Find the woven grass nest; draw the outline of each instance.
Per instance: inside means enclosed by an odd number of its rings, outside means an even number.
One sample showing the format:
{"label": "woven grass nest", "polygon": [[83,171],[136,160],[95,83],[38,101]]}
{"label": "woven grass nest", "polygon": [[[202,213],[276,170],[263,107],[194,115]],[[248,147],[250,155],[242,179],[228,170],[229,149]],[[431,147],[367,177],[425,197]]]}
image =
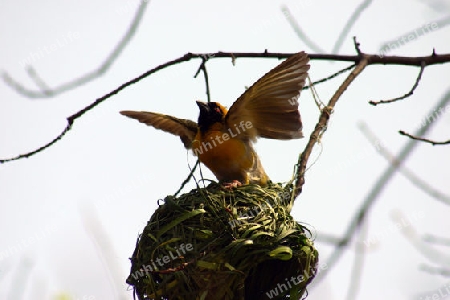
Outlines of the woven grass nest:
{"label": "woven grass nest", "polygon": [[299,299],[305,296],[306,287],[314,277],[317,270],[318,253],[313,244],[309,230],[293,219],[290,213],[293,203],[291,199],[292,185],[283,186],[271,183],[264,188],[254,184],[246,185],[230,190],[223,189],[220,185],[213,183],[207,187],[195,189],[179,197],[167,196],[151,217],[138,239],[134,253],[130,259],[132,264],[127,283],[133,286],[135,295],[140,299],[181,299],[185,300],[220,299],[240,300],[247,299]]}

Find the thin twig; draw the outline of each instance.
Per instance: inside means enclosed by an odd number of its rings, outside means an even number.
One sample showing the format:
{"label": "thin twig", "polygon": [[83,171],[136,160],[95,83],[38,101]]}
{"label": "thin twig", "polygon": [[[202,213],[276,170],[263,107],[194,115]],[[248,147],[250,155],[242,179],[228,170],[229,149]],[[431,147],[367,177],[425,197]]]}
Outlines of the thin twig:
{"label": "thin twig", "polygon": [[32,66],[28,66],[26,69],[29,76],[36,84],[41,90],[44,94],[49,95],[51,95],[50,88],[44,81],[42,78],[40,78],[36,71]]}
{"label": "thin twig", "polygon": [[437,27],[440,29],[441,29],[450,24],[450,15],[448,15],[444,18],[430,23],[436,23]]}
{"label": "thin twig", "polygon": [[177,197],[177,196],[181,191],[184,187],[190,180],[192,178],[195,171],[200,162],[200,160],[197,160],[196,164],[194,166],[187,177],[183,182],[178,190],[174,193],[173,197]]}
{"label": "thin twig", "polygon": [[202,70],[204,75],[205,85],[206,86],[207,102],[211,102],[210,88],[209,84],[209,80],[208,73],[206,68],[206,64],[203,64]]}
{"label": "thin twig", "polygon": [[316,81],[311,84],[313,85],[308,85],[303,87],[302,90],[306,90],[310,88],[312,86],[325,82],[338,76],[352,69],[357,65],[355,64],[353,64],[349,66],[336,72],[333,74],[327,77]]}
{"label": "thin twig", "polygon": [[195,78],[197,77],[200,71],[202,71],[204,75],[205,85],[206,86],[207,102],[210,102],[211,100],[209,82],[209,78],[208,73],[206,67],[206,63],[208,59],[207,57],[202,57],[202,62],[199,67],[194,77]]}
{"label": "thin twig", "polygon": [[[270,53],[266,51],[261,53],[234,53],[228,52],[206,53],[199,54],[197,53],[188,53],[183,56],[160,65],[121,85],[112,91],[97,99],[94,102],[67,118],[67,125],[58,136],[48,143],[35,150],[10,158],[0,159],[0,164],[3,163],[30,157],[44,150],[52,145],[62,138],[71,128],[77,119],[98,105],[112,96],[118,93],[127,87],[138,82],[156,72],[169,67],[180,63],[189,61],[195,58],[201,58],[207,56],[211,59],[222,58],[276,58],[278,59],[287,58],[295,53]],[[366,60],[368,65],[376,64],[403,65],[420,65],[424,60],[427,66],[450,62],[450,53],[441,55],[433,54],[429,56],[421,57],[411,57],[389,56],[380,57],[375,55],[363,54]],[[309,57],[313,60],[325,60],[348,61],[358,63],[362,60],[360,55],[353,56],[343,55],[319,54],[310,54]]]}
{"label": "thin twig", "polygon": [[3,163],[21,159],[30,157],[46,149],[54,144],[62,138],[72,127],[76,120],[89,111],[104,101],[108,99],[114,95],[118,93],[127,87],[138,82],[152,74],[156,72],[169,66],[177,64],[183,61],[187,61],[193,58],[193,56],[188,54],[184,56],[161,65],[148,71],[133,79],[121,85],[117,88],[101,97],[97,99],[89,105],[72,115],[67,118],[67,125],[59,135],[51,141],[35,150],[10,158],[4,159],[0,159],[0,163]]}
{"label": "thin twig", "polygon": [[81,218],[82,219],[83,227],[95,248],[98,256],[102,265],[111,289],[115,295],[115,299],[120,300],[124,300],[128,298],[124,288],[124,284],[123,280],[124,276],[122,268],[120,266],[117,253],[108,230],[105,228],[100,219],[97,212],[91,202],[87,202],[82,204],[78,207]]}
{"label": "thin twig", "polygon": [[[371,208],[387,184],[402,164],[412,152],[417,145],[417,141],[413,140],[409,140],[402,149],[397,157],[398,164],[394,165],[389,165],[373,186],[371,190],[367,195],[357,211],[352,218],[340,243],[336,247],[326,263],[328,267],[327,269],[321,271],[316,277],[314,281],[316,286],[322,280],[326,277],[329,272],[336,264],[339,260],[348,244],[349,244],[358,228],[362,223],[368,214]],[[434,112],[437,108],[444,106],[450,102],[450,88],[433,109]],[[428,123],[419,129],[417,133],[418,135],[422,135],[428,132],[434,123]]]}
{"label": "thin twig", "polygon": [[330,234],[322,233],[317,233],[317,234],[314,241],[317,242],[324,243],[335,246],[340,243],[341,239],[341,238]]}
{"label": "thin twig", "polygon": [[[432,246],[428,244],[424,243],[417,231],[413,221],[406,226],[401,227],[400,233],[404,234],[403,235],[412,246],[426,258],[435,264],[442,266],[440,267],[450,268],[450,256],[447,252],[441,251]],[[393,222],[398,223],[407,218],[399,210],[396,214],[392,215]]]}
{"label": "thin twig", "polygon": [[353,39],[354,46],[355,50],[357,53],[360,58],[363,54],[360,48],[360,44],[357,40],[356,36],[354,36]]}
{"label": "thin twig", "polygon": [[365,9],[371,4],[372,0],[364,0],[355,10],[353,13],[349,18],[343,29],[337,39],[333,48],[332,53],[337,54],[339,51],[344,41],[351,29],[353,27],[357,20]]}
{"label": "thin twig", "polygon": [[[439,191],[426,182],[405,166],[399,166],[399,170],[401,174],[405,176],[412,184],[419,188],[430,196],[444,203],[445,204],[450,205],[450,196],[443,193]],[[380,143],[380,141],[370,129],[365,122],[358,123],[358,127],[363,134],[376,149],[390,164],[395,165],[399,165],[397,158],[385,147]]]}
{"label": "thin twig", "polygon": [[347,292],[346,300],[352,300],[356,299],[360,288],[360,284],[362,280],[362,275],[364,267],[366,248],[363,243],[358,242],[366,240],[368,231],[368,223],[367,221],[361,226],[361,230],[359,233],[359,238],[355,245],[355,254],[352,268],[350,278],[351,278]]}
{"label": "thin twig", "polygon": [[422,238],[424,242],[432,243],[441,245],[446,246],[450,246],[450,238],[439,237],[434,235],[429,234],[425,234]]}
{"label": "thin twig", "polygon": [[433,146],[438,145],[443,145],[450,144],[450,139],[445,141],[434,141],[426,138],[422,138],[415,135],[410,134],[404,131],[400,130],[398,134],[403,135],[408,137],[411,139],[420,141],[432,144]]}
{"label": "thin twig", "polygon": [[306,46],[307,46],[311,49],[316,52],[325,52],[322,48],[313,42],[300,27],[298,23],[294,17],[292,15],[288,7],[282,4],[281,9],[281,10],[287,21],[288,21],[292,28],[295,32],[300,40],[304,42]]}
{"label": "thin twig", "polygon": [[5,298],[10,299],[20,300],[24,299],[26,289],[24,288],[28,283],[32,274],[32,270],[36,264],[36,262],[27,257],[20,259],[19,265],[16,268],[7,297]]}
{"label": "thin twig", "polygon": [[49,98],[70,90],[74,89],[102,76],[111,66],[116,60],[133,37],[141,21],[146,8],[150,0],[141,1],[133,19],[128,29],[123,37],[101,65],[95,70],[87,73],[77,78],[73,79],[54,88],[50,88],[47,86],[40,86],[44,81],[39,76],[33,67],[29,66],[29,74],[40,88],[40,90],[29,89],[17,81],[5,72],[1,74],[4,82],[18,93],[29,98]]}
{"label": "thin twig", "polygon": [[411,96],[414,92],[418,86],[422,76],[423,72],[425,69],[426,66],[423,62],[420,67],[420,70],[415,82],[410,91],[402,96],[391,99],[386,100],[372,101],[374,100],[369,101],[369,104],[376,106],[376,105],[381,104],[390,103],[405,99]]}
{"label": "thin twig", "polygon": [[299,157],[296,177],[296,181],[294,197],[295,199],[301,192],[305,181],[304,177],[308,160],[313,149],[324,129],[327,127],[328,121],[336,103],[340,97],[343,93],[353,81],[364,69],[368,63],[368,59],[364,58],[352,71],[346,79],[332,97],[328,103],[326,107],[323,108],[319,118],[319,120],[310,136],[310,138],[304,150]]}
{"label": "thin twig", "polygon": [[434,275],[438,275],[446,277],[450,277],[450,269],[447,269],[439,267],[433,267],[426,265],[421,264],[420,267],[421,270],[429,273]]}
{"label": "thin twig", "polygon": [[325,105],[320,98],[320,97],[318,94],[316,89],[315,88],[314,84],[313,84],[309,75],[307,75],[307,80],[309,87],[310,85],[311,94],[315,102],[315,103],[319,110],[322,110],[325,106]]}

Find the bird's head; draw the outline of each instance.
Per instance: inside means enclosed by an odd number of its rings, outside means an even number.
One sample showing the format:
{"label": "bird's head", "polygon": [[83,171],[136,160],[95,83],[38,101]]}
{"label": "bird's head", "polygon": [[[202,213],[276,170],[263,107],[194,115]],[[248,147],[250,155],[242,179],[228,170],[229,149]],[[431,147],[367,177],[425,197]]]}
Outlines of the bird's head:
{"label": "bird's head", "polygon": [[197,105],[199,106],[200,112],[198,120],[198,125],[201,132],[205,132],[209,129],[211,125],[222,122],[227,114],[227,109],[220,104],[216,102],[206,102],[196,101]]}

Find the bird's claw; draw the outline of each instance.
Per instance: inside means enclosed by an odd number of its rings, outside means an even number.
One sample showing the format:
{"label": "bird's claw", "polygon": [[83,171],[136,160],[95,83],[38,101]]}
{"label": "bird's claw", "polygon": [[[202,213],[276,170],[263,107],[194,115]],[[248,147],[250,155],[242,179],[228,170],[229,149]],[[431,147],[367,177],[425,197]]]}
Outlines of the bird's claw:
{"label": "bird's claw", "polygon": [[231,189],[236,188],[242,186],[242,183],[241,182],[237,180],[232,180],[234,181],[222,183],[223,188],[226,190],[233,190]]}

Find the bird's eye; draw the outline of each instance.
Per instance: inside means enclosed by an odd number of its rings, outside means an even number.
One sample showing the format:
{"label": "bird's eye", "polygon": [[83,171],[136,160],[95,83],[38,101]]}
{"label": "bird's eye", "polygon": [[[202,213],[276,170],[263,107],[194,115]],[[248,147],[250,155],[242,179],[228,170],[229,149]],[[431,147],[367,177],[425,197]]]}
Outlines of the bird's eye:
{"label": "bird's eye", "polygon": [[214,109],[217,113],[221,113],[221,111],[219,107],[215,107],[215,109]]}

